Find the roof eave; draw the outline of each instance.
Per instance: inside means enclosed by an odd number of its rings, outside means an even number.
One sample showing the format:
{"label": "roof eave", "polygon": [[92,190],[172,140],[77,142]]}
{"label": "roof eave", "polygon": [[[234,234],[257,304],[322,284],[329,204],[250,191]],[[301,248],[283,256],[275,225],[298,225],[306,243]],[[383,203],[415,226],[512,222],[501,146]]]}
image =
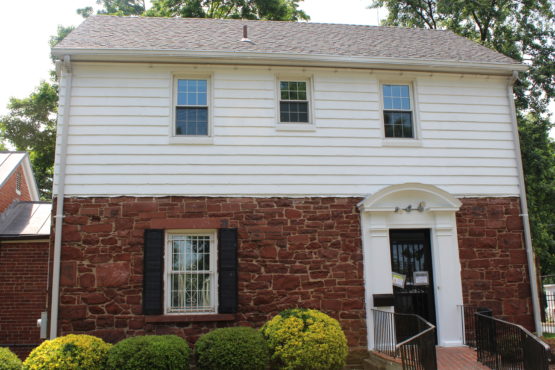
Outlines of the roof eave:
{"label": "roof eave", "polygon": [[181,50],[118,49],[52,48],[53,57],[62,57],[69,54],[76,61],[109,61],[172,62],[177,58],[190,60],[201,59],[205,61],[209,59],[215,62],[221,62],[237,64],[273,64],[284,65],[291,64],[313,66],[336,67],[373,68],[394,67],[393,69],[414,69],[428,71],[475,71],[494,72],[506,74],[515,71],[524,71],[528,69],[527,65],[514,63],[494,63],[472,62],[432,59],[400,58],[373,58],[358,56],[324,55],[289,53],[235,52],[212,51],[198,50],[193,51]]}

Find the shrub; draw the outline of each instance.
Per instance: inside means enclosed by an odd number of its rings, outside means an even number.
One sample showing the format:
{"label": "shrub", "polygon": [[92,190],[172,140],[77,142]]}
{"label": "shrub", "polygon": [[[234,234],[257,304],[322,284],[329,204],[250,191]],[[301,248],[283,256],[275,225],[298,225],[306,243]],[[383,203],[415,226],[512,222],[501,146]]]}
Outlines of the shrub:
{"label": "shrub", "polygon": [[18,356],[11,351],[10,349],[6,348],[0,347],[0,370],[18,370],[22,368],[22,363]]}
{"label": "shrub", "polygon": [[270,320],[262,327],[261,332],[268,341],[271,353],[271,359],[274,366],[285,369],[311,369],[325,370],[340,369],[344,366],[348,352],[347,341],[338,321],[319,311],[308,309],[290,309],[282,312]]}
{"label": "shrub", "polygon": [[33,350],[24,362],[24,369],[52,369],[56,368],[65,369],[94,370],[104,368],[107,353],[112,344],[105,343],[102,339],[88,335],[75,335],[71,334],[51,340],[47,340]]}
{"label": "shrub", "polygon": [[113,346],[108,353],[107,366],[108,369],[128,370],[153,369],[170,369],[174,370],[189,369],[190,349],[186,341],[179,337],[174,335],[151,335],[147,336],[140,336],[124,339]]}
{"label": "shrub", "polygon": [[203,370],[263,370],[267,368],[269,361],[269,349],[261,333],[254,329],[249,327],[229,327],[214,330],[200,337],[195,345],[195,353],[197,361],[197,368]]}

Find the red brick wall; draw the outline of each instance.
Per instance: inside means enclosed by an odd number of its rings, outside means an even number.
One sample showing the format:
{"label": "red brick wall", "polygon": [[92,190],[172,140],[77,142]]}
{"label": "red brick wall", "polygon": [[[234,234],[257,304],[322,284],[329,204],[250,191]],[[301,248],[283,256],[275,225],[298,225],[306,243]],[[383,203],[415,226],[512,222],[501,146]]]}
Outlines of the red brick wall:
{"label": "red brick wall", "polygon": [[471,198],[461,199],[463,205],[457,215],[457,221],[464,304],[488,307],[493,310],[494,315],[525,326],[529,329],[533,329],[533,320],[531,302],[531,295],[528,275],[526,254],[523,239],[523,227],[520,212],[519,198]]}
{"label": "red brick wall", "polygon": [[[31,201],[31,197],[29,193],[26,177],[23,170],[23,167],[20,165],[13,173],[0,190],[0,214],[15,200],[24,201]],[[16,181],[17,173],[20,173],[21,179],[21,195],[16,194]]]}
{"label": "red brick wall", "polygon": [[[307,307],[320,309],[338,319],[346,333],[351,349],[366,347],[363,272],[359,214],[355,206],[360,199],[348,198],[307,198],[301,199],[261,198],[196,198],[176,197],[154,198],[125,198],[90,198],[66,199],[63,234],[60,313],[61,333],[78,332],[92,333],[113,341],[125,336],[156,333],[174,333],[192,340],[214,327],[230,325],[253,325],[258,327],[280,310],[293,307]],[[239,288],[239,308],[236,322],[228,323],[145,323],[142,310],[143,234],[145,228],[159,227],[152,219],[188,219],[191,227],[206,228],[205,220],[217,221],[221,226],[238,228]]]}
{"label": "red brick wall", "polygon": [[[41,312],[46,311],[47,285],[47,270],[49,242],[12,243],[0,242],[0,344],[36,345],[41,342],[39,336],[40,332],[36,325],[36,320],[40,318]],[[10,348],[23,357],[34,347],[20,347]]]}

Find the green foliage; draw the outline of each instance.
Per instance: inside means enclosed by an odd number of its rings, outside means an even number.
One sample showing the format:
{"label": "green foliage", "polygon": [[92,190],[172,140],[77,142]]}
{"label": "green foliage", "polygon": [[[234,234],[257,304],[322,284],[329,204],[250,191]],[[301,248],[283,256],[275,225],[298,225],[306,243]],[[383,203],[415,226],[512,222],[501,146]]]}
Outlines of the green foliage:
{"label": "green foliage", "polygon": [[18,356],[13,353],[9,348],[0,347],[0,370],[18,370],[22,368],[22,363]]}
{"label": "green foliage", "polygon": [[214,330],[200,337],[195,346],[195,354],[197,361],[197,368],[201,370],[263,370],[267,368],[269,360],[269,351],[266,343],[259,331],[249,327],[229,327]]}
{"label": "green foliage", "polygon": [[373,0],[371,7],[387,7],[388,16],[383,23],[387,25],[441,29],[447,29],[491,48],[529,66],[528,71],[521,73],[514,86],[515,102],[517,110],[529,210],[534,248],[540,259],[542,274],[555,274],[555,198],[553,194],[555,190],[554,164],[555,148],[548,134],[554,125],[548,112],[548,105],[555,101],[555,3],[550,0]]}
{"label": "green foliage", "polygon": [[52,83],[43,81],[29,97],[21,99],[11,98],[8,106],[9,112],[6,116],[0,117],[0,130],[3,139],[11,144],[16,150],[29,152],[32,165],[42,199],[50,199],[51,195],[56,133],[56,118],[58,98],[57,86]]}
{"label": "green foliage", "polygon": [[348,353],[347,341],[338,321],[317,310],[296,308],[284,311],[277,315],[265,324],[261,329],[263,336],[267,339],[271,354],[272,363],[278,368],[290,370],[310,370],[343,369]]}
{"label": "green foliage", "polygon": [[[145,12],[146,8],[144,0],[98,0],[95,2],[99,5],[102,5],[102,9],[98,10],[97,14],[106,14],[123,16],[128,15],[141,15]],[[86,18],[92,15],[94,11],[93,7],[88,7],[77,9],[77,13]]]}
{"label": "green foliage", "polygon": [[191,351],[186,341],[179,337],[174,335],[153,336],[141,336],[128,338],[121,341],[112,347],[108,354],[107,369],[122,370],[150,370],[163,369],[182,370],[189,369],[189,362]]}
{"label": "green foliage", "polygon": [[145,13],[147,16],[180,17],[211,18],[261,19],[268,20],[280,20],[287,21],[308,20],[309,16],[303,11],[298,8],[300,0],[154,0],[152,4],[152,8]]}
{"label": "green foliage", "polygon": [[24,370],[37,370],[60,369],[69,370],[73,369],[78,370],[103,370],[106,362],[106,358],[111,345],[96,337],[88,335],[75,335],[71,334],[51,340],[46,340],[32,351],[23,364]]}

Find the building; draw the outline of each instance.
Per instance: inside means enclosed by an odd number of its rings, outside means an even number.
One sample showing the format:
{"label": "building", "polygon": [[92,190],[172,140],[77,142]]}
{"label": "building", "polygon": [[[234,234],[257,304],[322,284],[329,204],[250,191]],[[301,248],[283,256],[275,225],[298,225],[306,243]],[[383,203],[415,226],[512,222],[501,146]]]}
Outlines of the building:
{"label": "building", "polygon": [[0,152],[0,328],[0,346],[8,347],[23,357],[45,337],[37,326],[37,321],[46,310],[47,304],[47,292],[51,202],[41,202],[29,159],[28,154],[21,152]]}
{"label": "building", "polygon": [[62,81],[55,185],[56,223],[50,336],[86,332],[111,340],[148,333],[175,333],[191,340],[217,326],[259,325],[282,309],[299,306],[321,309],[341,321],[352,349],[373,348],[372,307],[420,314],[437,325],[439,345],[452,346],[462,344],[460,304],[487,306],[500,316],[532,328],[534,301],[527,258],[532,256],[522,216],[526,209],[512,91],[515,74],[527,68],[511,59],[446,31],[324,24],[259,21],[92,16],[53,49]]}

